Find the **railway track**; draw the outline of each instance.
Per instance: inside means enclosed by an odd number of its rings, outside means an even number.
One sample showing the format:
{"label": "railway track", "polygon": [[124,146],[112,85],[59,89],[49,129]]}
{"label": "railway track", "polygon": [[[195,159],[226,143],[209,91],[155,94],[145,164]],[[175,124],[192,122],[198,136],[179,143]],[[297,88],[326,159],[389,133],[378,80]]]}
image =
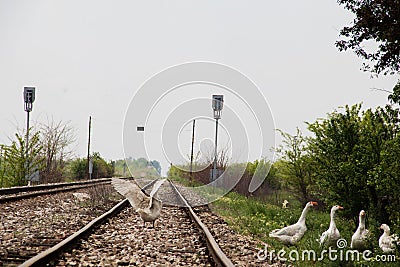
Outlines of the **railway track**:
{"label": "railway track", "polygon": [[[144,226],[140,218],[132,209],[127,200],[123,200],[111,209],[59,243],[25,261],[21,266],[60,266],[106,266],[129,265],[154,266],[164,265],[171,266],[233,266],[232,262],[221,251],[204,224],[197,218],[198,222],[194,225],[193,221],[196,216],[192,209],[188,206],[184,207],[175,207],[170,205],[163,207],[162,215],[156,222],[155,228]],[[186,201],[172,183],[168,182],[163,184],[158,196],[164,201],[174,203],[178,201],[182,204]],[[143,187],[145,191],[151,190],[151,183]]]}
{"label": "railway track", "polygon": [[[212,214],[207,206],[199,206],[192,209],[187,203],[203,202],[197,200],[195,195],[169,183],[165,182],[159,191],[159,197],[165,204],[161,216],[156,222],[155,229],[149,226],[143,227],[143,222],[137,213],[133,211],[129,203],[116,193],[110,185],[101,185],[80,189],[76,192],[64,192],[0,204],[0,266],[161,266],[258,266],[265,263],[258,261],[256,257],[258,249],[256,243],[231,231],[223,220]],[[74,194],[102,195],[107,190],[108,200],[103,203],[91,203],[86,199],[77,199]],[[144,191],[149,193],[155,180],[149,183],[149,179],[136,179]],[[183,191],[186,199],[182,198],[178,191]],[[222,244],[222,250],[218,244]]]}
{"label": "railway track", "polygon": [[33,186],[26,186],[7,188],[0,188],[0,203],[15,201],[32,197],[35,197],[43,195],[53,194],[61,192],[71,191],[96,185],[101,184],[109,184],[112,178],[104,178],[100,179],[97,179],[82,181],[67,183],[60,183],[48,184]]}
{"label": "railway track", "polygon": [[[81,228],[95,218],[112,207],[121,200],[121,197],[114,193],[111,185],[107,181],[101,180],[96,183],[89,183],[71,186],[58,186],[59,191],[53,192],[54,188],[48,188],[49,192],[41,188],[38,195],[34,197],[30,194],[26,196],[23,192],[18,195],[18,199],[13,198],[0,204],[0,266],[15,266],[20,264],[41,252],[58,243]],[[9,194],[13,196],[19,192],[13,192]],[[26,190],[22,187],[22,191]]]}

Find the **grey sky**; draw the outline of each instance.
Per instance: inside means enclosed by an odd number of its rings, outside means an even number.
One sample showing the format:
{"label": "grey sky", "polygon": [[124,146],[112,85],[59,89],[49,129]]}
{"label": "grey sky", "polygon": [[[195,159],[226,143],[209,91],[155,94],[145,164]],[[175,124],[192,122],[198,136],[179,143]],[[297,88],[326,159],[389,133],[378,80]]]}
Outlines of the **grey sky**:
{"label": "grey sky", "polygon": [[296,125],[305,130],[304,121],[313,121],[340,106],[362,102],[365,108],[386,104],[387,94],[370,89],[374,87],[391,90],[396,81],[396,77],[383,77],[371,80],[369,74],[360,71],[361,63],[352,52],[340,53],[334,46],[340,27],[350,23],[352,16],[333,0],[245,1],[109,1],[46,0],[25,1],[0,0],[0,143],[9,143],[8,137],[14,133],[16,125],[24,128],[26,115],[23,109],[22,96],[23,86],[37,86],[37,96],[31,116],[33,120],[45,121],[52,116],[57,120],[70,121],[76,129],[77,145],[76,156],[85,156],[86,150],[88,116],[93,115],[93,135],[92,150],[98,151],[107,159],[123,158],[122,138],[123,120],[129,103],[135,92],[148,78],[170,66],[191,61],[210,61],[228,65],[245,74],[257,84],[269,103],[275,120],[276,127],[288,132],[294,133]]}

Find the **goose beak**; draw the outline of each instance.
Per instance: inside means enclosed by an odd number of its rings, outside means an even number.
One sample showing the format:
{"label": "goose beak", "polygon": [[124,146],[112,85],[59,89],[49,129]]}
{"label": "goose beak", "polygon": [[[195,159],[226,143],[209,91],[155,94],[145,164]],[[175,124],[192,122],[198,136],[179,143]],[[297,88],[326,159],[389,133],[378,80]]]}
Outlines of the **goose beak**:
{"label": "goose beak", "polygon": [[319,204],[317,202],[311,201],[311,205],[313,206],[317,206]]}
{"label": "goose beak", "polygon": [[361,211],[361,215],[363,216],[367,213],[365,211]]}
{"label": "goose beak", "polygon": [[345,209],[341,206],[339,206],[338,209],[342,210]]}

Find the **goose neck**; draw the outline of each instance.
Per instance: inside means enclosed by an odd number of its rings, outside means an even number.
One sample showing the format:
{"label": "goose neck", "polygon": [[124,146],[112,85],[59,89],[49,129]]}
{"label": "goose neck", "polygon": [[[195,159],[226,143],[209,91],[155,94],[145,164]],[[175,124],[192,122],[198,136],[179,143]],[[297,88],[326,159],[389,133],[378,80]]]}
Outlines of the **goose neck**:
{"label": "goose neck", "polygon": [[365,229],[365,217],[361,216],[360,215],[359,222],[359,228],[361,229]]}
{"label": "goose neck", "polygon": [[298,221],[298,223],[300,223],[305,222],[306,216],[308,212],[309,208],[307,205],[303,210],[301,215]]}
{"label": "goose neck", "polygon": [[333,209],[330,214],[330,228],[336,227],[335,220],[335,212]]}

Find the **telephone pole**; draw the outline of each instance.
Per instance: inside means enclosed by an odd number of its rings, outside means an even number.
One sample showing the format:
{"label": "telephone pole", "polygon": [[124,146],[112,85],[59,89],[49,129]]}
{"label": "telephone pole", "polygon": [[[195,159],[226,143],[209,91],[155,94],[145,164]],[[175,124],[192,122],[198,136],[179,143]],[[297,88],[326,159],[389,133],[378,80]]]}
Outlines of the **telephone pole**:
{"label": "telephone pole", "polygon": [[193,151],[194,147],[195,133],[195,120],[193,120],[192,138],[191,146],[191,150],[190,165],[190,175],[192,182],[193,180]]}
{"label": "telephone pole", "polygon": [[88,141],[87,158],[87,179],[90,179],[90,150],[91,134],[91,115],[89,118],[89,128]]}

